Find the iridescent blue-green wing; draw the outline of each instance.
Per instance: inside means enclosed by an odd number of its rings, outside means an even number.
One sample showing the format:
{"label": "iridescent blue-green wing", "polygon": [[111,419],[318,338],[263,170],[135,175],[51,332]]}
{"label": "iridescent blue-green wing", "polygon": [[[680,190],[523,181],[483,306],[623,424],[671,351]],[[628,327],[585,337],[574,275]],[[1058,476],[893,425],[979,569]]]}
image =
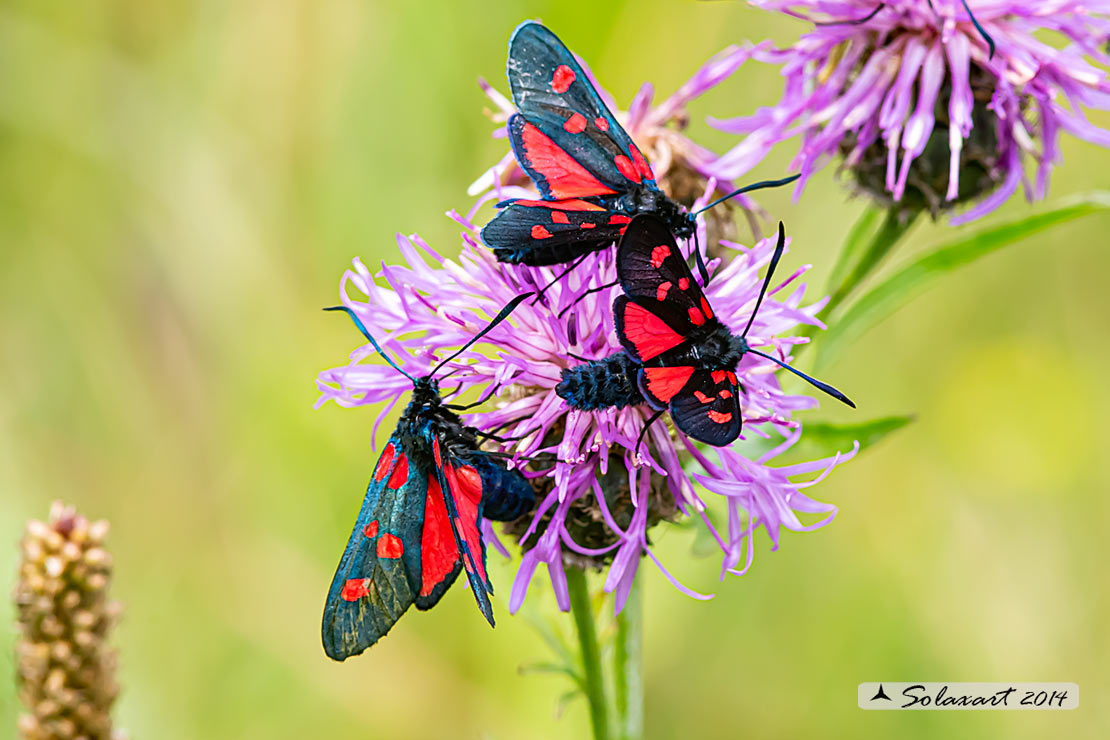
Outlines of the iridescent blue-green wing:
{"label": "iridescent blue-green wing", "polygon": [[417,461],[428,455],[413,455],[412,445],[419,442],[395,434],[387,444],[377,462],[355,525],[334,576],[326,601],[322,623],[322,639],[326,654],[337,662],[361,653],[383,637],[417,598],[421,590],[421,544],[428,488],[428,473]]}
{"label": "iridescent blue-green wing", "polygon": [[510,38],[507,71],[512,97],[524,120],[509,125],[510,140],[518,160],[534,179],[546,199],[573,198],[625,192],[640,183],[656,189],[653,172],[643,155],[609,110],[573,55],[551,31],[539,23],[529,21],[519,25]]}

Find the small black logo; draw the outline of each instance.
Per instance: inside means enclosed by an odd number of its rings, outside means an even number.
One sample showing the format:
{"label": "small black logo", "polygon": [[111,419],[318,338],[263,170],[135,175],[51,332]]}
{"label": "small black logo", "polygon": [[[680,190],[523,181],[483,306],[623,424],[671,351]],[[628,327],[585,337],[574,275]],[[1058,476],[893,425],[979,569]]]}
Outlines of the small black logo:
{"label": "small black logo", "polygon": [[873,701],[879,699],[883,699],[888,701],[892,701],[890,697],[885,694],[882,683],[881,682],[878,691],[871,699]]}

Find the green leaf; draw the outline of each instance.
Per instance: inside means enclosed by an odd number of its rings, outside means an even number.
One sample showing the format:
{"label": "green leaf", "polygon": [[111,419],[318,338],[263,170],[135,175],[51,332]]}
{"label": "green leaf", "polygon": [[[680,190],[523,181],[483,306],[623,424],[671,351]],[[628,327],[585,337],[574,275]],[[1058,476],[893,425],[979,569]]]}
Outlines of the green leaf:
{"label": "green leaf", "polygon": [[583,691],[576,689],[565,692],[559,696],[556,702],[555,713],[554,715],[556,720],[561,719],[567,708],[573,701],[579,698],[586,697]]}
{"label": "green leaf", "polygon": [[568,665],[549,662],[536,662],[538,663],[525,664],[518,666],[518,675],[543,674],[557,674],[569,676],[580,688],[583,684],[583,679],[580,673]]}
{"label": "green leaf", "polygon": [[830,456],[838,452],[847,452],[858,440],[861,451],[875,444],[892,433],[904,427],[914,420],[913,416],[904,415],[878,418],[859,423],[837,424],[822,422],[810,422],[804,424],[802,434],[798,444],[791,452],[807,459],[812,459]]}
{"label": "green leaf", "polygon": [[541,618],[526,608],[518,617],[525,620],[535,631],[552,652],[565,664],[574,665],[577,661],[577,655],[560,631],[558,625],[548,618]]}
{"label": "green leaf", "polygon": [[986,228],[974,234],[935,248],[887,278],[862,297],[840,316],[820,338],[815,366],[819,369],[824,366],[845,347],[865,332],[892,314],[930,286],[938,278],[999,249],[1045,229],[1093,213],[1110,210],[1110,191],[1097,191],[1068,201],[1052,209]]}

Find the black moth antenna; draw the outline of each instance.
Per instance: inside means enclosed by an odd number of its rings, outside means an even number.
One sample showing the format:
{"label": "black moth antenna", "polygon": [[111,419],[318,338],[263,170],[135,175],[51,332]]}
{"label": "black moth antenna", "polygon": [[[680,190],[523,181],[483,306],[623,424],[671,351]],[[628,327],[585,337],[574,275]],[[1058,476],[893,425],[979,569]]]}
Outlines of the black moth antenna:
{"label": "black moth antenna", "polygon": [[[748,322],[740,337],[746,338],[768,289],[771,280],[783,253],[785,245],[785,235],[783,223],[780,221],[778,229],[778,240],[756,303]],[[748,347],[746,351],[769,360],[800,377],[827,394],[855,409],[855,404],[844,394],[832,386],[814,378],[798,370],[769,354]]]}
{"label": "black moth antenna", "polygon": [[741,194],[761,189],[780,187],[791,183],[795,181],[800,177],[800,173],[788,177],[777,180],[770,180],[760,181],[740,188],[714,201],[694,212],[690,215],[695,216],[714,207],[719,204]]}
{"label": "black moth antenna", "polygon": [[871,20],[885,7],[886,3],[880,2],[877,7],[868,14],[862,18],[840,21],[820,22],[814,21],[814,25],[821,26],[846,25],[861,25]]}
{"label": "black moth antenna", "polygon": [[[800,173],[777,180],[760,181],[740,188],[722,197],[717,199],[700,209],[689,214],[690,220],[695,221],[697,215],[710,209],[717,205],[741,194],[761,189],[778,187],[792,183],[800,177]],[[695,259],[702,281],[702,285],[708,285],[709,280],[708,271],[702,255],[698,238],[698,232],[695,223],[694,234],[695,243],[694,248]]]}
{"label": "black moth antenna", "polygon": [[[996,44],[990,35],[979,22],[969,7],[967,0],[960,0],[961,4],[975,28],[987,44],[989,52],[988,59],[993,58],[996,50]],[[816,26],[850,25],[860,25],[872,20],[887,4],[881,1],[875,9],[865,16],[855,19],[840,21],[821,22],[813,21]],[[927,1],[936,14],[936,9],[931,0]]]}
{"label": "black moth antenna", "polygon": [[334,306],[324,308],[325,311],[345,311],[359,330],[370,343],[379,355],[392,367],[415,384],[417,382],[415,378],[405,371],[386,353],[382,349],[355,312],[347,306]]}
{"label": "black moth antenna", "polygon": [[454,353],[438,363],[429,374],[429,377],[435,374],[442,366],[462,353],[508,317],[520,303],[532,296],[535,293],[527,292],[516,296],[507,304],[502,309],[486,326]]}
{"label": "black moth antenna", "polygon": [[[454,353],[440,362],[430,371],[426,377],[430,378],[445,364],[456,357],[467,349],[500,323],[505,320],[520,303],[534,294],[530,292],[516,296],[480,331]],[[347,313],[360,331],[378,353],[388,364],[415,384],[418,380],[405,371],[387,354],[383,350],[354,311],[345,306],[326,307],[325,311],[343,311]]]}
{"label": "black moth antenna", "polygon": [[967,0],[961,0],[961,4],[968,15],[973,25],[986,42],[989,50],[988,59],[992,59],[994,55],[996,48],[994,40],[986,31],[976,18],[968,5]]}

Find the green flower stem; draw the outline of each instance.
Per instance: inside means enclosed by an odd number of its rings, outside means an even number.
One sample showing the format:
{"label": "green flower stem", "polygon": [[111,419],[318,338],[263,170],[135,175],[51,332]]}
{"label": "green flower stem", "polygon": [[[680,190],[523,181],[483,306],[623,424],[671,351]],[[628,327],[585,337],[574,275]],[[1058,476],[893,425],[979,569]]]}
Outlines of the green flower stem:
{"label": "green flower stem", "polygon": [[583,679],[583,688],[588,702],[594,740],[607,740],[609,736],[609,708],[602,675],[600,649],[584,570],[574,567],[566,567],[566,575],[572,616],[575,622],[579,645]]}
{"label": "green flower stem", "polygon": [[614,658],[615,703],[616,707],[618,736],[622,740],[640,740],[643,736],[643,684],[642,677],[643,611],[640,581],[637,574],[623,609],[617,617],[617,631]]}
{"label": "green flower stem", "polygon": [[[891,209],[884,212],[873,210],[865,213],[853,227],[841,248],[831,274],[828,289],[829,301],[818,316],[827,324],[835,320],[835,311],[855,289],[877,268],[916,221],[916,215],[900,217],[896,209]],[[813,340],[821,333],[818,327],[809,324],[799,335]],[[796,357],[804,353],[809,344],[799,344],[793,350]],[[882,222],[869,241],[865,238],[881,217]]]}

